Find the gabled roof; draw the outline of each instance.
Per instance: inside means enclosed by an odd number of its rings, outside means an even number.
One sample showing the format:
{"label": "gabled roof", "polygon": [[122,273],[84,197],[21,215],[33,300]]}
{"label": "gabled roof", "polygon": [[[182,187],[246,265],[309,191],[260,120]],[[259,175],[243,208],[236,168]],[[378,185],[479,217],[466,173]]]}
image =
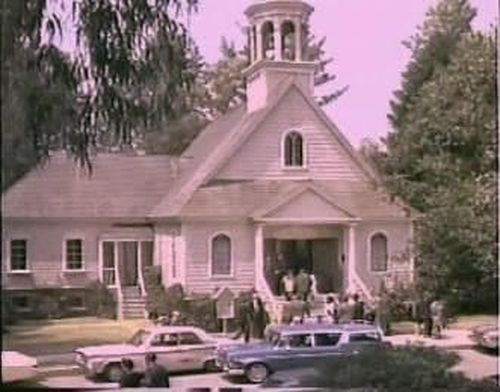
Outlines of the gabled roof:
{"label": "gabled roof", "polygon": [[199,187],[179,213],[180,218],[209,218],[214,219],[255,217],[253,219],[260,219],[259,213],[265,213],[265,207],[279,206],[277,202],[286,203],[291,194],[295,195],[307,190],[313,190],[316,194],[320,193],[322,197],[326,196],[330,204],[336,208],[347,213],[355,219],[404,219],[408,219],[407,212],[399,204],[393,203],[387,195],[378,191],[368,183],[358,181],[340,180],[317,180],[297,182],[297,180],[257,180],[253,181],[225,182],[215,182]]}
{"label": "gabled roof", "polygon": [[[310,217],[316,213],[323,218],[334,217],[339,220],[359,220],[353,214],[336,204],[335,200],[329,195],[312,182],[308,182],[304,184],[297,185],[296,189],[286,194],[279,195],[273,199],[263,207],[258,209],[252,214],[252,218],[258,220],[269,218],[279,217],[283,215],[290,217],[296,217],[305,211]],[[307,206],[301,205],[300,202],[308,204]]]}
{"label": "gabled roof", "polygon": [[160,217],[177,216],[199,186],[208,182],[216,172],[238,149],[272,112],[287,93],[293,90],[299,92],[307,104],[311,107],[341,145],[366,175],[368,179],[375,183],[379,182],[376,172],[371,168],[355,150],[313,99],[303,92],[301,88],[296,85],[293,77],[288,77],[274,92],[268,105],[262,109],[251,113],[247,113],[245,107],[237,108],[224,123],[225,127],[222,131],[215,129],[217,126],[207,128],[186,152],[185,157],[192,155],[194,160],[190,170],[186,170],[184,174],[173,189],[155,208],[151,213],[151,217]]}
{"label": "gabled roof", "polygon": [[93,162],[93,171],[91,176],[84,172],[70,159],[60,153],[52,156],[46,164],[31,171],[2,195],[2,213],[4,218],[104,218],[108,217],[117,218],[130,217],[145,218],[151,210],[164,196],[169,183],[172,183],[176,175],[178,159],[167,156],[141,156],[126,154],[115,154],[101,153],[96,156]]}

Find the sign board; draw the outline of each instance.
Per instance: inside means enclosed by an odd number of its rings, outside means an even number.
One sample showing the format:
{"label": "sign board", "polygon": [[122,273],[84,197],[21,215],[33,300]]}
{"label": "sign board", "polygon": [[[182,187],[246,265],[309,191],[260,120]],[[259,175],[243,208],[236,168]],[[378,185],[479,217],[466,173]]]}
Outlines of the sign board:
{"label": "sign board", "polygon": [[226,287],[218,291],[215,296],[216,302],[216,310],[217,318],[222,319],[230,319],[235,317],[235,313],[234,304],[235,295],[230,289]]}

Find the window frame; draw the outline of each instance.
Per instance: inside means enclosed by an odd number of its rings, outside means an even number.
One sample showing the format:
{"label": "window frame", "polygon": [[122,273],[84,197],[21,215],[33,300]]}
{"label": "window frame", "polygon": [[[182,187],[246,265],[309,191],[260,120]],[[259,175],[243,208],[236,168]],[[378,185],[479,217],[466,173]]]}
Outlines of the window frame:
{"label": "window frame", "polygon": [[[85,238],[80,235],[68,235],[63,238],[62,261],[62,271],[65,273],[77,273],[86,271],[85,260]],[[68,268],[67,259],[67,241],[77,240],[81,241],[81,266],[79,269],[73,268]]]}
{"label": "window frame", "polygon": [[[224,231],[218,231],[209,237],[208,244],[208,248],[209,274],[210,278],[217,279],[228,279],[234,278],[234,244],[233,237],[230,232]],[[230,274],[215,274],[213,266],[214,266],[213,260],[212,255],[213,257],[212,249],[213,251],[213,239],[221,235],[228,237],[230,241]]]}
{"label": "window frame", "polygon": [[[304,134],[297,129],[289,129],[282,134],[281,145],[281,152],[280,157],[282,170],[291,171],[303,171],[308,169],[308,164],[307,143]],[[295,133],[301,137],[302,143],[302,165],[298,166],[299,165],[286,165],[286,143],[287,139],[290,135]]]}
{"label": "window frame", "polygon": [[[378,230],[373,232],[368,236],[367,251],[367,259],[369,263],[369,268],[371,273],[376,274],[384,275],[389,272],[390,267],[389,263],[390,259],[389,244],[389,237],[386,231],[382,230]],[[372,243],[373,237],[378,235],[384,235],[386,242],[386,268],[382,270],[378,270],[373,268],[372,251]]]}
{"label": "window frame", "polygon": [[[29,254],[29,238],[26,236],[18,236],[14,237],[7,238],[7,262],[8,260],[7,269],[8,274],[28,274],[32,273],[31,268]],[[26,269],[12,269],[12,241],[25,241],[25,257]]]}

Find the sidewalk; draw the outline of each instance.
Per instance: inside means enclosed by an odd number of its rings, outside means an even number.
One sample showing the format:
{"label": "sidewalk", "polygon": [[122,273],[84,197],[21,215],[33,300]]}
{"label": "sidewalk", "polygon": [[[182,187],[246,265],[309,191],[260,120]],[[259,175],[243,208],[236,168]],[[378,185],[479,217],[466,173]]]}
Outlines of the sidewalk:
{"label": "sidewalk", "polygon": [[414,334],[409,334],[390,336],[386,337],[383,339],[397,346],[406,345],[418,345],[428,347],[432,347],[453,350],[469,349],[475,346],[475,344],[469,337],[470,331],[462,329],[448,329],[443,332],[443,337],[439,339],[432,338],[421,336]]}

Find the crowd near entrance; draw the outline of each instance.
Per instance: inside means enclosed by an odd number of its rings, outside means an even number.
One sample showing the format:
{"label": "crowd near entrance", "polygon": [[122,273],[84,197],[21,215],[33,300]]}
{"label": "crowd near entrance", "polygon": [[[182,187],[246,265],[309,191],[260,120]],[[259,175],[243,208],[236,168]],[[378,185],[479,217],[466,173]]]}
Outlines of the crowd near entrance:
{"label": "crowd near entrance", "polygon": [[335,292],[338,293],[342,292],[343,280],[343,275],[341,259],[340,242],[338,238],[323,238],[319,239],[265,239],[265,275],[269,286],[275,295],[283,295],[280,283],[285,275],[291,272],[296,276],[302,270],[315,277],[317,286],[316,287],[318,293],[323,294]]}

